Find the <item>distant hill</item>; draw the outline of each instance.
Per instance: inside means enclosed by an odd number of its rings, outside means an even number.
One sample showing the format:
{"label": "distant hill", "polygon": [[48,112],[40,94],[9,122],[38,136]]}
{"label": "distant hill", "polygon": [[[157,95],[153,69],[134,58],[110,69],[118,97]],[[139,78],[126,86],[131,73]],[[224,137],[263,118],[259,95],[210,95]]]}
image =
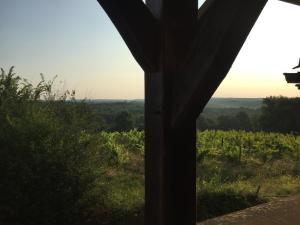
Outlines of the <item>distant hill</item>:
{"label": "distant hill", "polygon": [[[134,100],[118,99],[87,99],[86,102],[91,104],[95,104],[110,103],[126,103],[133,102]],[[141,101],[143,101],[142,99]]]}
{"label": "distant hill", "polygon": [[252,109],[260,108],[262,105],[262,98],[212,98],[208,103],[206,107],[207,108],[254,108]]}
{"label": "distant hill", "polygon": [[[261,107],[262,103],[262,98],[212,98],[208,103],[206,107],[207,108],[247,108],[256,109]],[[109,103],[144,103],[144,100],[142,99],[127,100],[123,99],[96,99],[92,100],[88,100],[88,103],[94,104]]]}

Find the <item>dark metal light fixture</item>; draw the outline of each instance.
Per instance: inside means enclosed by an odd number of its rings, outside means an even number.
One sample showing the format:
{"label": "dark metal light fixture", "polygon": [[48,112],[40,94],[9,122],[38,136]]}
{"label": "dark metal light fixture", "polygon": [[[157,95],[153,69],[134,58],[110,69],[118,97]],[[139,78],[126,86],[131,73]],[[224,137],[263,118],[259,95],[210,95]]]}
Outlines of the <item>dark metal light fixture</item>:
{"label": "dark metal light fixture", "polygon": [[298,73],[284,73],[285,78],[288,84],[289,83],[300,83],[300,72],[296,72]]}
{"label": "dark metal light fixture", "polygon": [[295,69],[300,68],[300,60],[299,58],[299,62],[297,66],[292,69]]}
{"label": "dark metal light fixture", "polygon": [[[300,72],[295,72],[297,73],[283,73],[283,75],[284,75],[287,82],[288,83],[293,83],[297,84],[295,85],[300,91]],[[295,69],[300,68],[300,60],[299,58],[299,62],[297,66],[293,67],[293,69]]]}

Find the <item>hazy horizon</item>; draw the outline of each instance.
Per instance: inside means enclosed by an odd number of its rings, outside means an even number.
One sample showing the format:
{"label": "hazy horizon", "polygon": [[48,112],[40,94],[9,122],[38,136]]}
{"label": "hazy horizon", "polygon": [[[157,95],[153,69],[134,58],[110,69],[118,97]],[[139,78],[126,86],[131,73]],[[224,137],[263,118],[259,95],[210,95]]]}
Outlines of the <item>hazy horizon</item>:
{"label": "hazy horizon", "polygon": [[[131,98],[133,99],[125,98],[82,98],[77,100],[85,100],[83,99],[96,101],[98,100],[103,101],[144,101],[144,98]],[[210,99],[254,99],[252,100],[258,99],[262,99],[267,97],[271,97],[270,96],[260,97],[214,97],[214,96]],[[285,96],[284,96],[282,97],[287,97]],[[276,97],[278,97],[277,95]]]}

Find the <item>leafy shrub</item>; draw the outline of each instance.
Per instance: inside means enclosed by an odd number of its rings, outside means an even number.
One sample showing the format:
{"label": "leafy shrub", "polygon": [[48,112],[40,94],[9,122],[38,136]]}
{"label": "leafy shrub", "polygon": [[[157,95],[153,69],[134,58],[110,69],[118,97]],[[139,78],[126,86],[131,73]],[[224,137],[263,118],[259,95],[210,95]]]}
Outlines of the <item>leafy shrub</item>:
{"label": "leafy shrub", "polygon": [[265,201],[254,194],[246,193],[248,194],[234,192],[233,190],[224,190],[221,192],[215,192],[203,191],[198,193],[197,200],[197,219],[198,221],[210,218],[246,208],[263,202]]}
{"label": "leafy shrub", "polygon": [[143,155],[144,153],[144,132],[141,132],[135,129],[125,132],[120,132],[116,137],[116,139],[117,143],[121,144],[127,151]]}
{"label": "leafy shrub", "polygon": [[[41,82],[35,87],[14,74],[12,67],[7,74],[2,70],[0,77],[0,204],[0,224],[21,225],[54,225],[81,224],[86,221],[91,212],[88,210],[92,208],[94,195],[92,189],[97,177],[98,172],[95,168],[93,163],[94,150],[88,147],[92,139],[87,133],[88,122],[85,117],[89,114],[84,104],[74,104],[74,93],[65,92],[60,96],[54,95],[51,89],[54,81],[46,82],[43,77]],[[68,97],[72,100],[67,101]]]}
{"label": "leafy shrub", "polygon": [[128,160],[128,156],[127,152],[123,149],[121,145],[117,143],[116,138],[119,134],[116,132],[109,133],[105,132],[100,132],[98,135],[97,141],[95,144],[96,149],[97,147],[97,151],[100,155],[99,157],[105,162],[107,166],[110,166],[119,165],[127,161]]}

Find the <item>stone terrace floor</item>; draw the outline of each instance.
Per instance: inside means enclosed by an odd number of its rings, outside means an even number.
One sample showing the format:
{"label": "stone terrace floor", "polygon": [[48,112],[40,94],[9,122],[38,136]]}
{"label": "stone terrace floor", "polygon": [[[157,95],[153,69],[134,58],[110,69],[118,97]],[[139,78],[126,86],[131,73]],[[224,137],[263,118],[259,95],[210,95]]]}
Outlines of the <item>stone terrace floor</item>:
{"label": "stone terrace floor", "polygon": [[271,201],[267,203],[256,206],[243,210],[219,217],[207,220],[197,224],[198,225],[300,225],[300,195],[295,196],[282,198]]}

